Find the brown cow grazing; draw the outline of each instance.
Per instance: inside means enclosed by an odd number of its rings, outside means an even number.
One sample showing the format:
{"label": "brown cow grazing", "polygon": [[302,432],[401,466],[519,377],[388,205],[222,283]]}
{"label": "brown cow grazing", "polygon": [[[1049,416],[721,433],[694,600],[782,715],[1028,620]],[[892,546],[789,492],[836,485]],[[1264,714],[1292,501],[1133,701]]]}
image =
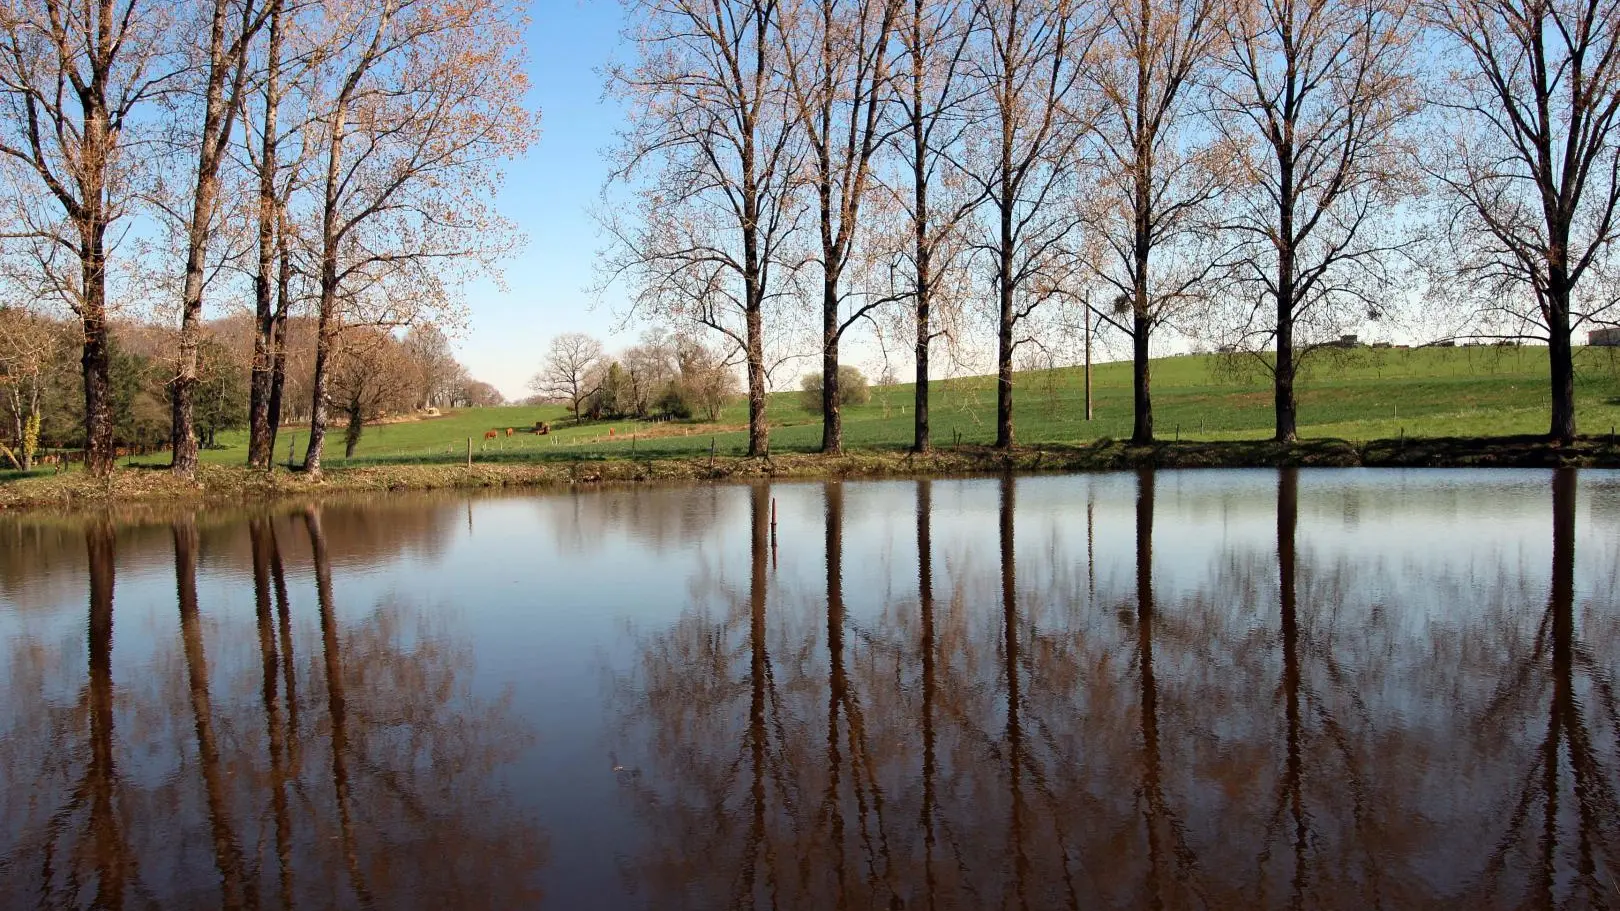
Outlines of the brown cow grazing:
{"label": "brown cow grazing", "polygon": [[498,430],[489,430],[484,434],[484,438],[486,441],[495,439],[498,435]]}
{"label": "brown cow grazing", "polygon": [[508,438],[512,437],[514,433],[514,429],[509,427],[505,429],[505,434]]}

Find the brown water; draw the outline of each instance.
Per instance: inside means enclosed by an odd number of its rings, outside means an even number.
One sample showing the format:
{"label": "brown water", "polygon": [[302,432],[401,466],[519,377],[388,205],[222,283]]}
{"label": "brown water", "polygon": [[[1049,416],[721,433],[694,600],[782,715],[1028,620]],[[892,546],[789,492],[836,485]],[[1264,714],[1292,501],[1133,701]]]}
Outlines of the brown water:
{"label": "brown water", "polygon": [[1620,472],[1200,471],[989,479],[611,490],[501,498],[414,496],[230,514],[0,518],[0,907],[737,908],[1423,908],[1620,907],[1620,590]]}

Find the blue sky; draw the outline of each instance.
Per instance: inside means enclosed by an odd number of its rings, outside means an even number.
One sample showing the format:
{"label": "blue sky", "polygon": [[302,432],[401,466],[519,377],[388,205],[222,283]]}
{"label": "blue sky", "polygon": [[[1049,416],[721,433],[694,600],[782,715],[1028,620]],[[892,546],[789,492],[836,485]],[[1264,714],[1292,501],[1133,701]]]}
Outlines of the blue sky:
{"label": "blue sky", "polygon": [[615,333],[621,322],[612,297],[599,304],[589,288],[594,282],[593,266],[601,241],[591,212],[606,176],[605,155],[623,116],[615,101],[604,99],[600,70],[618,51],[623,10],[618,0],[533,0],[527,34],[531,105],[542,110],[542,136],[526,157],[509,164],[499,210],[527,236],[527,244],[505,263],[506,289],[484,280],[467,289],[468,323],[457,343],[460,359],[476,377],[492,383],[511,399],[527,395],[526,381],[537,369],[546,344],[554,334],[572,331],[589,332],[617,348],[640,334],[639,326]]}

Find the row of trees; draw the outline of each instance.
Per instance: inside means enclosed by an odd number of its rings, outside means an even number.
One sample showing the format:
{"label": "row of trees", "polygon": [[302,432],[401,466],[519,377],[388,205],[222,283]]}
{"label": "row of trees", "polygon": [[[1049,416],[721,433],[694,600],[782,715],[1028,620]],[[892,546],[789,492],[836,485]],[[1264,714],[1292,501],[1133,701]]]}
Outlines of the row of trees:
{"label": "row of trees", "polygon": [[253,319],[249,462],[268,466],[285,387],[292,315],[305,311],[314,328],[306,470],[319,473],[338,353],[348,336],[456,317],[461,280],[511,247],[513,236],[491,207],[503,160],[522,152],[537,135],[537,115],[522,105],[521,8],[489,0],[208,0],[7,0],[0,12],[0,262],[17,298],[72,311],[80,333],[87,464],[98,475],[111,471],[115,432],[110,410],[111,328],[119,296],[156,295],[177,332],[168,377],[175,472],[189,476],[196,466],[196,395],[202,381],[206,302],[252,299]]}
{"label": "row of trees", "polygon": [[736,378],[729,363],[703,343],[688,336],[667,337],[651,333],[616,357],[609,355],[598,339],[582,333],[565,333],[552,340],[540,370],[530,380],[529,387],[541,399],[566,403],[576,420],[625,417],[642,418],[689,418],[700,413],[712,421],[717,420],[724,403],[736,394]]}
{"label": "row of trees", "polygon": [[[42,449],[84,447],[86,441],[79,325],[17,309],[0,310],[0,460],[22,471],[34,468]],[[355,327],[332,358],[328,394],[347,423],[345,453],[351,456],[366,423],[381,417],[431,407],[475,407],[500,404],[504,399],[492,386],[472,378],[453,357],[442,331],[423,325],[400,337],[381,329]],[[148,452],[173,439],[173,356],[179,341],[175,327],[117,320],[108,327],[108,412],[115,451]],[[201,447],[214,447],[218,432],[249,427],[254,322],[248,314],[203,323],[197,342],[196,382],[191,392],[192,429]],[[270,428],[271,442],[283,416],[296,422],[309,419],[318,326],[310,319],[296,316],[286,327],[283,382],[292,395]]]}
{"label": "row of trees", "polygon": [[1135,365],[1134,440],[1154,438],[1149,349],[1169,332],[1250,353],[1274,381],[1276,438],[1296,437],[1295,381],[1303,356],[1404,303],[1435,323],[1471,324],[1476,338],[1538,338],[1548,342],[1553,439],[1575,436],[1572,334],[1583,325],[1613,324],[1614,278],[1607,250],[1620,228],[1620,165],[1614,132],[1620,113],[1620,10],[1614,0],[928,0],[626,0],[634,58],[609,70],[609,83],[631,110],[610,188],[634,199],[603,217],[611,238],[605,282],[626,282],[636,314],[703,326],[737,352],[747,371],[751,453],[766,450],[765,396],[775,350],[789,334],[808,328],[820,353],[824,451],[840,449],[839,350],[847,333],[866,322],[910,339],[916,364],[915,449],[929,448],[928,380],[934,342],[962,339],[975,315],[991,329],[998,380],[997,445],[1013,444],[1013,364],[1019,346],[1044,343],[1065,319],[1128,341]]}

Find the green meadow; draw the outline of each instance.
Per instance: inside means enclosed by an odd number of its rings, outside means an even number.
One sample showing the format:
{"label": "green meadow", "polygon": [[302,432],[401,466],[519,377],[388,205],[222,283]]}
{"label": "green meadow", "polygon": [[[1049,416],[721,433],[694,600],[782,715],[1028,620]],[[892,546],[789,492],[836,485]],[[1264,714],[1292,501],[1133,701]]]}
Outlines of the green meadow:
{"label": "green meadow", "polygon": [[[1302,437],[1360,441],[1399,437],[1481,437],[1544,433],[1548,418],[1546,349],[1531,347],[1360,349],[1318,353],[1297,384]],[[613,421],[572,424],[561,406],[514,406],[461,410],[441,417],[368,426],[352,461],[342,458],[342,426],[328,432],[328,466],[465,460],[469,437],[476,460],[499,461],[706,454],[741,454],[746,447],[746,402],[728,405],[718,423]],[[1269,438],[1273,421],[1271,390],[1266,375],[1214,356],[1190,355],[1155,359],[1151,372],[1157,437],[1166,440],[1253,440]],[[1093,368],[1094,420],[1084,421],[1083,369],[1066,368],[1017,374],[1015,396],[1015,434],[1020,444],[1067,443],[1131,435],[1131,365],[1116,361]],[[994,440],[995,378],[971,377],[933,382],[932,422],[935,445],[988,444]],[[871,402],[844,410],[845,446],[850,448],[895,449],[910,445],[912,429],[912,386],[873,387]],[[1583,435],[1607,435],[1620,421],[1620,348],[1583,348],[1577,354],[1578,418]],[[820,416],[804,408],[798,392],[773,394],[768,407],[773,452],[808,452],[820,447]],[[222,465],[245,461],[245,432],[221,435],[221,448],[204,451],[204,460]],[[307,429],[288,425],[279,435],[277,461],[285,463],[289,441],[301,461]],[[551,422],[554,431],[545,437],[524,432],[538,421]],[[141,461],[158,465],[168,457],[159,453]],[[483,437],[491,429],[501,432],[493,441]]]}

